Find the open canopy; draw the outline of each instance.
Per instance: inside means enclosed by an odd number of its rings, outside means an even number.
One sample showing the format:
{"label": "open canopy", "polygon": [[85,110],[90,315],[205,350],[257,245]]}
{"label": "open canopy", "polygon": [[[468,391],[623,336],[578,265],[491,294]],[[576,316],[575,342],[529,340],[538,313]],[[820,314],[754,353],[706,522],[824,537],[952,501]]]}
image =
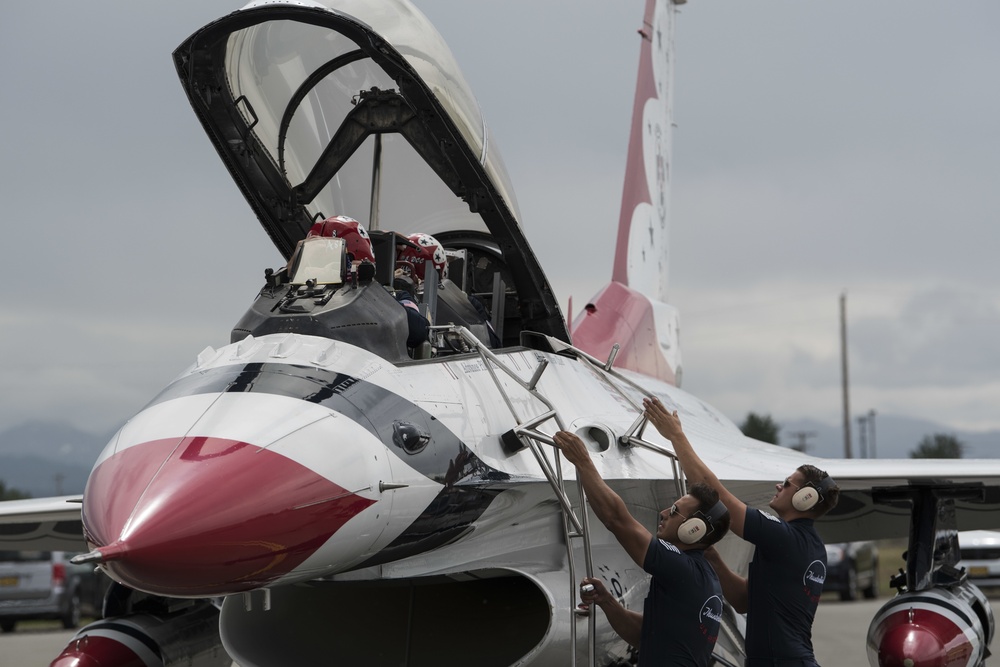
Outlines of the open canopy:
{"label": "open canopy", "polygon": [[192,105],[225,164],[278,249],[287,259],[315,220],[338,214],[352,216],[374,230],[433,234],[445,243],[474,239],[493,248],[507,266],[514,281],[525,327],[567,339],[565,324],[547,282],[519,226],[519,214],[510,181],[476,101],[444,41],[427,19],[406,0],[327,0],[323,2],[255,2],[200,29],[174,51],[175,66]]}

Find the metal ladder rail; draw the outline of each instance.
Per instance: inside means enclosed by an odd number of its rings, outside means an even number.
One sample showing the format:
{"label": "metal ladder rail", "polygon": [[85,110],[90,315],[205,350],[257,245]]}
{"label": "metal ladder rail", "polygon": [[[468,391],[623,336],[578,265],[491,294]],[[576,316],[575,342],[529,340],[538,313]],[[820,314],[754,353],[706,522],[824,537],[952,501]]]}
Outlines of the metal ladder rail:
{"label": "metal ladder rail", "polygon": [[[639,416],[625,433],[618,438],[619,445],[625,447],[637,446],[667,457],[670,461],[678,498],[686,494],[686,479],[676,453],[669,449],[662,447],[642,438],[643,433],[648,422],[644,415],[644,410],[641,405],[634,402],[631,397],[615,382],[609,381],[606,383],[612,388],[630,405],[639,412]],[[607,362],[603,362],[582,350],[567,344],[564,349],[574,352],[579,358],[595,367],[608,376],[628,385],[642,394],[649,394],[645,388],[613,369],[612,365],[621,347],[616,343],[612,348]]]}
{"label": "metal ladder rail", "polygon": [[[559,430],[564,430],[565,426],[551,402],[536,389],[537,382],[549,364],[546,360],[542,361],[527,383],[490,351],[464,326],[431,326],[431,328],[456,333],[473,349],[478,353],[517,424],[513,432],[529,449],[537,460],[559,503],[562,511],[564,536],[566,540],[567,558],[570,577],[570,600],[576,600],[576,586],[575,559],[573,553],[572,538],[582,537],[584,542],[584,552],[587,577],[593,577],[593,567],[586,496],[582,484],[578,484],[583,520],[578,519],[566,494],[561,465],[561,457],[552,437],[533,428],[550,419],[554,419]],[[526,422],[522,421],[494,370],[493,365],[500,369],[533,397],[547,407],[549,411]],[[590,613],[588,617],[588,646],[589,666],[594,667],[596,659],[596,638],[595,613]],[[536,444],[536,440],[555,447],[555,471],[542,451]],[[576,623],[571,621],[571,665],[576,666]],[[571,618],[577,611],[574,605],[570,610]],[[575,531],[570,531],[570,523]]]}
{"label": "metal ladder rail", "polygon": [[[553,471],[547,457],[532,441],[538,441],[552,446],[559,452],[552,437],[532,428],[550,419],[554,419],[559,429],[564,430],[565,426],[551,402],[534,387],[549,364],[543,359],[530,381],[525,382],[499,358],[487,349],[482,344],[467,328],[459,326],[431,327],[442,328],[459,334],[482,358],[486,368],[518,424],[512,431],[532,450],[538,460],[544,473],[554,489],[562,507],[578,532],[586,538],[587,549],[585,553],[588,563],[588,576],[592,576],[590,561],[588,518],[584,512],[582,521],[577,519],[565,493],[561,471],[561,457],[557,456],[555,471]],[[495,372],[490,362],[500,369],[535,398],[550,410],[528,421],[522,421]],[[585,494],[580,486],[581,499],[585,501]]]}
{"label": "metal ladder rail", "polygon": [[641,414],[627,432],[618,438],[619,445],[625,447],[640,447],[669,458],[675,484],[675,488],[678,498],[687,494],[686,476],[675,452],[669,449],[660,446],[643,439],[641,435],[649,421]]}

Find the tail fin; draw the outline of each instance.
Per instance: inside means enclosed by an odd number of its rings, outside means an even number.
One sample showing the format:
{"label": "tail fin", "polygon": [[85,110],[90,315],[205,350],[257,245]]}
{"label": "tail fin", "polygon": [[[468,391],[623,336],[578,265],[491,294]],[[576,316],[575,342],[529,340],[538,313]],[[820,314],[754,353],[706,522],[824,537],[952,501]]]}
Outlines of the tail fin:
{"label": "tail fin", "polygon": [[674,32],[675,7],[687,0],[647,0],[641,36],[642,43],[612,281],[581,312],[572,328],[573,344],[595,356],[606,357],[615,342],[622,347],[614,365],[647,374],[680,386],[679,320],[676,309],[666,304],[668,281],[668,244],[672,139]]}

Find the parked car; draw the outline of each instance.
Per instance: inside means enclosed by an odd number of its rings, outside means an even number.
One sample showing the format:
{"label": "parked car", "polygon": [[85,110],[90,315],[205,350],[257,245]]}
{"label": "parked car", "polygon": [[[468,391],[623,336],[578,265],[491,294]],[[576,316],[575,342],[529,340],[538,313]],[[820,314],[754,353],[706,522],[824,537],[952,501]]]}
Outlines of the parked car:
{"label": "parked car", "polygon": [[876,598],[878,594],[878,549],[876,543],[869,541],[826,544],[827,560],[827,575],[824,591],[839,592],[841,600],[856,600],[860,591],[868,599]]}
{"label": "parked car", "polygon": [[959,531],[958,536],[961,558],[958,566],[966,569],[969,581],[980,586],[1000,586],[1000,532],[980,530],[972,531]]}
{"label": "parked car", "polygon": [[57,619],[66,629],[77,627],[83,614],[100,617],[104,594],[111,582],[108,577],[95,571],[93,565],[74,565],[69,562],[75,553],[55,551],[0,551],[0,630],[12,633],[18,621],[30,619]]}

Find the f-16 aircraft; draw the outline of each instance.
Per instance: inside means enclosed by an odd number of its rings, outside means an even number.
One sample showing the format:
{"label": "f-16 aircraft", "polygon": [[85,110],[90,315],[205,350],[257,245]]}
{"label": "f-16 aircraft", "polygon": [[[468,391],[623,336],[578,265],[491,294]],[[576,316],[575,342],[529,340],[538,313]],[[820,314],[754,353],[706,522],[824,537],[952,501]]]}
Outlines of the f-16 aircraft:
{"label": "f-16 aircraft", "polygon": [[[900,592],[873,620],[868,648],[872,665],[981,665],[994,632],[990,605],[959,569],[955,531],[1000,525],[1000,468],[995,461],[823,460],[748,439],[722,413],[682,390],[677,311],[667,304],[667,239],[671,167],[673,35],[676,0],[648,0],[639,35],[642,46],[614,268],[610,283],[568,323],[527,240],[511,183],[483,115],[442,37],[408,0],[309,0],[293,2],[255,2],[199,29],[173,52],[180,81],[210,140],[281,256],[224,348],[209,348],[117,432],[97,460],[83,496],[0,503],[0,546],[75,550],[114,580],[101,619],[80,630],[53,665],[479,665],[631,664],[637,653],[613,632],[601,613],[577,613],[581,577],[600,577],[630,610],[642,607],[647,577],[588,510],[574,477],[551,444],[555,430],[572,430],[586,442],[603,477],[648,526],[685,491],[686,482],[669,443],[644,423],[641,400],[651,394],[679,413],[694,447],[730,490],[753,506],[766,507],[776,481],[807,461],[827,470],[843,489],[839,506],[816,525],[833,542],[911,535],[906,567],[894,581]],[[742,665],[744,618],[727,606],[714,652],[715,665]],[[745,573],[751,547],[730,535],[718,547],[731,567]]]}

